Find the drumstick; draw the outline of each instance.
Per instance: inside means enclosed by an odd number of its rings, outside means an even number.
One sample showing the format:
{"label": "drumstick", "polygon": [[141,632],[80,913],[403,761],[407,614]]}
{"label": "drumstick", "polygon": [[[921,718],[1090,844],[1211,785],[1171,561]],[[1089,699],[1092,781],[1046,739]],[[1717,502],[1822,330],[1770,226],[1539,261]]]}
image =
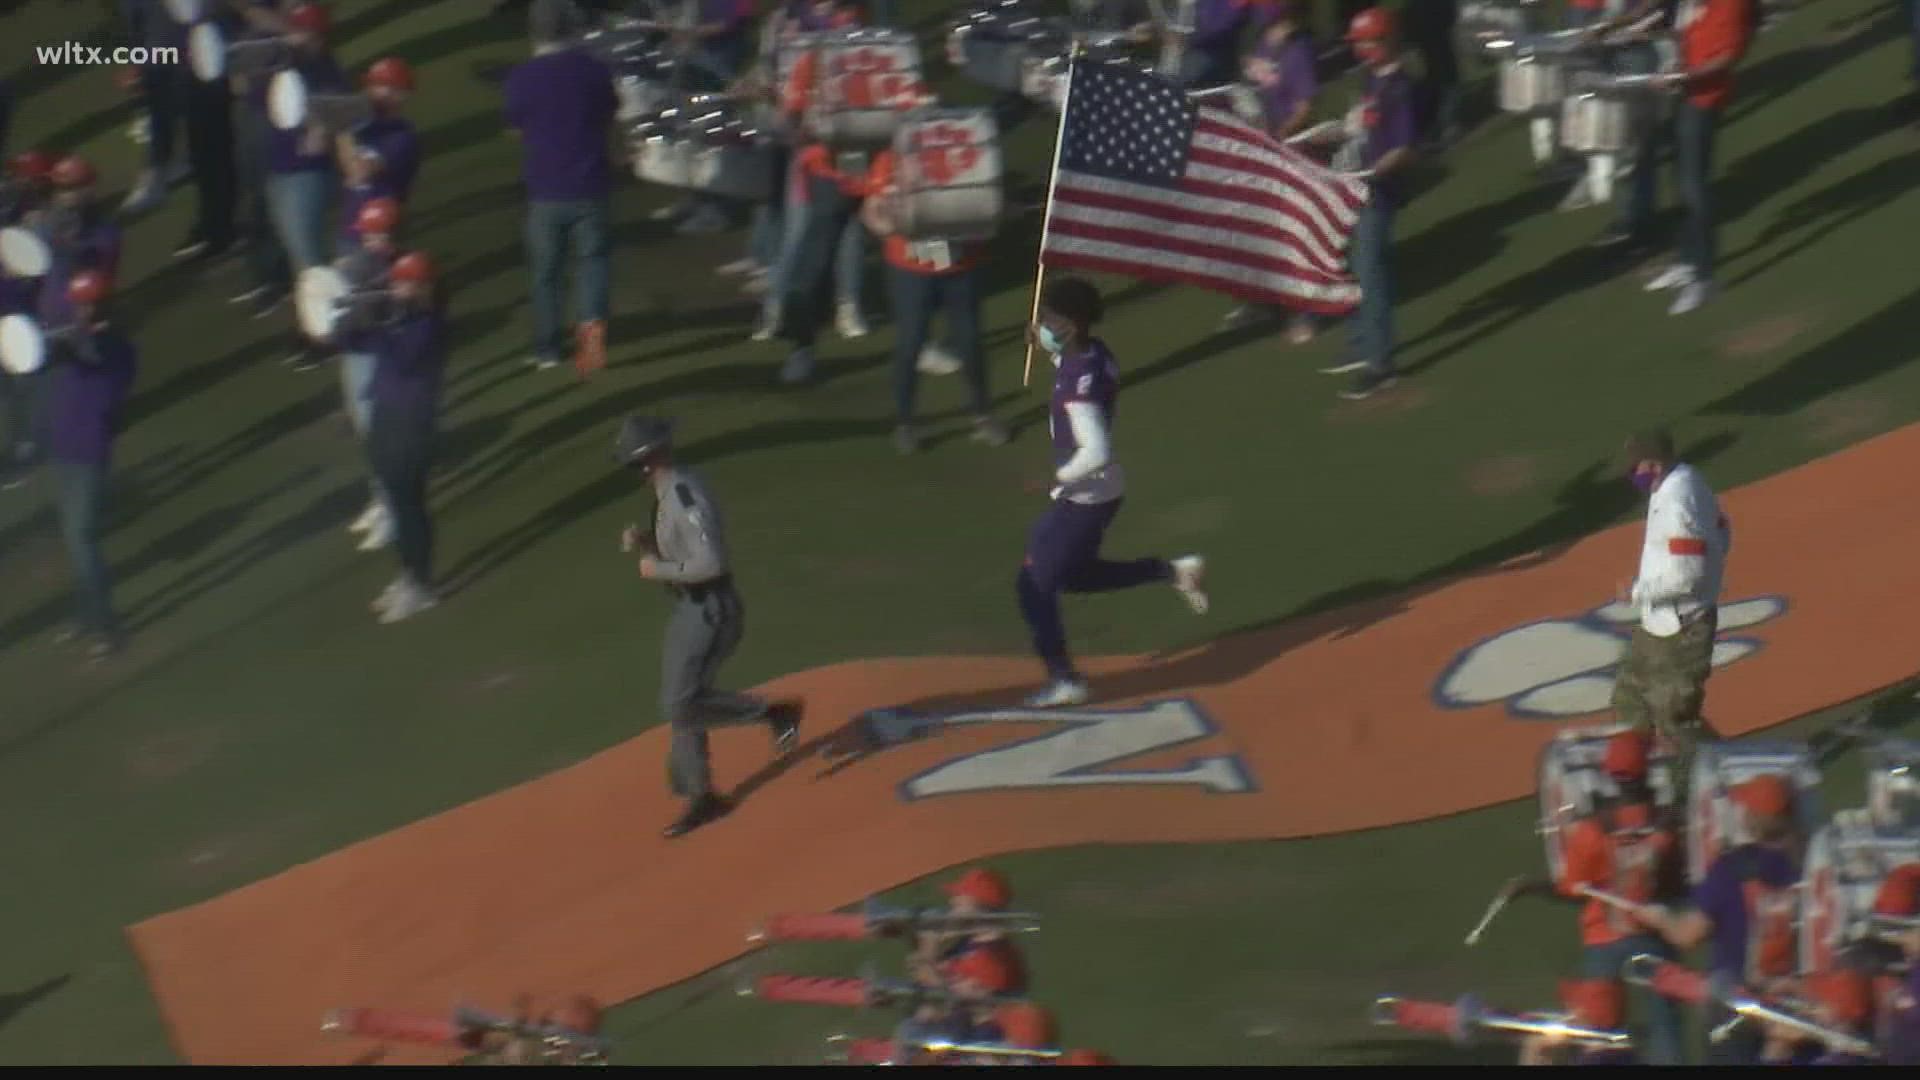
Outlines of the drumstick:
{"label": "drumstick", "polygon": [[1465,940],[1465,946],[1471,947],[1476,945],[1489,925],[1508,903],[1511,898],[1509,894],[1503,890],[1491,902],[1479,922],[1467,936]]}
{"label": "drumstick", "polygon": [[1293,135],[1288,137],[1284,142],[1290,145],[1320,138],[1341,126],[1339,121],[1330,120],[1321,122]]}
{"label": "drumstick", "polygon": [[1596,888],[1590,885],[1582,883],[1573,887],[1576,893],[1632,915],[1638,916],[1655,905],[1642,904]]}

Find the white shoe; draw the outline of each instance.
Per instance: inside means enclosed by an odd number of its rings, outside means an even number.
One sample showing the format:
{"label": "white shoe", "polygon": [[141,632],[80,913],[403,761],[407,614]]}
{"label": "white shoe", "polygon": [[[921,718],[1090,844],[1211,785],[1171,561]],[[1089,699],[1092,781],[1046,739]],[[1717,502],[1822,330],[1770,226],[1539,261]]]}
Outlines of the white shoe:
{"label": "white shoe", "polygon": [[780,328],[776,320],[767,319],[763,318],[756,327],[749,339],[755,342],[762,342],[769,341],[779,335]]}
{"label": "white shoe", "polygon": [[805,383],[813,377],[815,366],[813,354],[810,349],[798,348],[791,353],[781,368],[780,378],[783,383],[790,385]]}
{"label": "white shoe", "polygon": [[379,613],[384,612],[387,608],[408,584],[404,574],[391,581],[385,588],[369,605],[370,610]]}
{"label": "white shoe", "polygon": [[1644,291],[1653,292],[1679,288],[1692,284],[1695,279],[1693,268],[1687,264],[1676,263],[1649,280],[1644,287]]}
{"label": "white shoe", "polygon": [[385,511],[384,506],[378,500],[371,501],[362,512],[349,526],[348,531],[353,534],[364,533],[371,528],[378,517],[384,515]]}
{"label": "white shoe", "polygon": [[861,313],[855,305],[844,301],[837,306],[835,323],[838,334],[845,339],[859,339],[869,334],[869,328]]}
{"label": "white shoe", "polygon": [[378,619],[384,625],[399,622],[437,606],[437,598],[427,590],[409,581],[404,583],[382,610]]}
{"label": "white shoe", "polygon": [[1584,177],[1569,190],[1556,209],[1563,212],[1585,209],[1595,205],[1595,200],[1588,180]]}
{"label": "white shoe", "polygon": [[960,359],[937,345],[929,345],[922,349],[917,360],[917,367],[920,373],[935,376],[951,375],[958,372],[962,365]]}
{"label": "white shoe", "polygon": [[1669,315],[1675,316],[1687,314],[1699,308],[1710,298],[1712,290],[1711,282],[1694,280],[1680,287],[1668,310]]}
{"label": "white shoe", "polygon": [[356,549],[361,552],[378,551],[390,545],[394,538],[394,528],[391,516],[383,510],[369,526]]}
{"label": "white shoe", "polygon": [[1333,375],[1348,374],[1366,369],[1368,365],[1366,361],[1357,359],[1339,361],[1319,369],[1320,374]]}
{"label": "white shoe", "polygon": [[535,355],[527,361],[530,367],[538,371],[552,370],[560,366],[560,360],[555,357],[543,355]]}
{"label": "white shoe", "polygon": [[150,172],[143,174],[122,204],[122,211],[128,213],[141,213],[157,206],[163,201],[165,190],[161,185],[157,176]]}
{"label": "white shoe", "polygon": [[1172,559],[1173,584],[1197,616],[1206,614],[1209,608],[1209,598],[1204,589],[1205,559],[1197,554]]}
{"label": "white shoe", "polygon": [[1056,679],[1044,690],[1026,699],[1026,706],[1032,708],[1050,708],[1071,706],[1083,704],[1089,700],[1089,690],[1085,682],[1075,679]]}
{"label": "white shoe", "polygon": [[750,257],[745,257],[721,265],[716,271],[719,275],[735,277],[749,275],[760,269],[760,264],[754,259]]}

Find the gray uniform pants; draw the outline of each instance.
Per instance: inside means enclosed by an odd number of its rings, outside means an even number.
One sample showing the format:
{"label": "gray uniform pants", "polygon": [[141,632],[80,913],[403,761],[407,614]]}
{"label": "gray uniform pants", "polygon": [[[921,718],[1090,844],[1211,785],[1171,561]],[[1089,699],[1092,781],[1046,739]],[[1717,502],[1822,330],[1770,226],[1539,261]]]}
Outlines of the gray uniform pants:
{"label": "gray uniform pants", "polygon": [[754,696],[717,690],[713,685],[719,666],[736,650],[744,632],[744,609],[738,594],[730,587],[720,587],[698,595],[683,595],[672,611],[664,643],[660,704],[672,730],[668,783],[675,794],[691,800],[712,794],[707,732],[713,728],[765,721],[767,703]]}

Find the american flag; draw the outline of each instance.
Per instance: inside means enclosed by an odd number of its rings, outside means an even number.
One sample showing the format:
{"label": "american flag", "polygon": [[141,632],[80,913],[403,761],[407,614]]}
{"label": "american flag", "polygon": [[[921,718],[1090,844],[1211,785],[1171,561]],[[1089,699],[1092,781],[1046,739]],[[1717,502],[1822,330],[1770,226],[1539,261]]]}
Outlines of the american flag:
{"label": "american flag", "polygon": [[1076,63],[1072,72],[1041,253],[1043,264],[1191,284],[1254,302],[1330,314],[1349,312],[1359,301],[1359,288],[1346,271],[1346,251],[1355,221],[1368,196],[1365,182],[1328,170],[1223,109],[1195,104],[1179,89],[1145,72],[1122,64]]}

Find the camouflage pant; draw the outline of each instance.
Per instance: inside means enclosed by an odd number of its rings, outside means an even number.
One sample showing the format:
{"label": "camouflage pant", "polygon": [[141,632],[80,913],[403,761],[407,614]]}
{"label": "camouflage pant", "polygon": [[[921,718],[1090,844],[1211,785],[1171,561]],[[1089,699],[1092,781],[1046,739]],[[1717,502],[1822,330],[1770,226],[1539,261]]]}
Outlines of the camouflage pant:
{"label": "camouflage pant", "polygon": [[1704,724],[1702,710],[1717,624],[1717,612],[1711,612],[1688,622],[1673,637],[1657,637],[1640,628],[1635,629],[1617,673],[1611,702],[1619,720],[1641,729],[1650,728],[1674,750],[1677,785],[1684,791],[1691,777],[1691,762],[1697,739],[1716,737]]}

